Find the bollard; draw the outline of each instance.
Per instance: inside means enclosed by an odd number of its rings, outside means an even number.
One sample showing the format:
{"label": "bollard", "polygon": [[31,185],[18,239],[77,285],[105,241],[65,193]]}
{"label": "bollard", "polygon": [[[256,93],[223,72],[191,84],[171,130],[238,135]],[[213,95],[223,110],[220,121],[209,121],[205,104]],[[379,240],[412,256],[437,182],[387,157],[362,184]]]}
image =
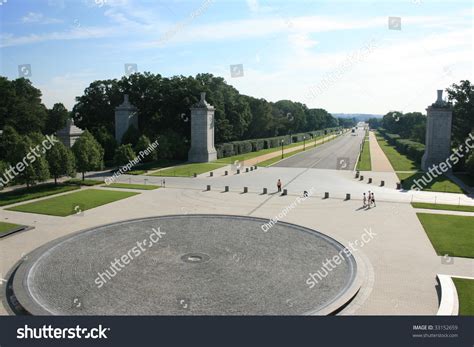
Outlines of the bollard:
{"label": "bollard", "polygon": [[228,171],[225,171],[225,174],[223,175],[227,176],[228,175]]}
{"label": "bollard", "polygon": [[197,177],[197,173],[194,173],[193,176],[196,177]]}
{"label": "bollard", "polygon": [[356,171],[355,178],[359,178],[360,174],[360,172],[358,171]]}
{"label": "bollard", "polygon": [[263,193],[261,194],[267,194],[267,188],[263,188]]}
{"label": "bollard", "polygon": [[211,190],[211,186],[209,185],[208,184],[206,190],[209,191]]}
{"label": "bollard", "polygon": [[225,186],[225,192],[229,192],[229,186]]}
{"label": "bollard", "polygon": [[362,174],[360,177],[361,182],[364,178],[364,176]]}
{"label": "bollard", "polygon": [[368,178],[368,182],[369,184],[372,183],[372,178]]}
{"label": "bollard", "polygon": [[248,187],[244,187],[243,189],[243,193],[248,193]]}
{"label": "bollard", "polygon": [[237,173],[235,174],[240,174],[240,169],[237,169]]}
{"label": "bollard", "polygon": [[249,172],[249,168],[247,166],[246,170],[247,174]]}
{"label": "bollard", "polygon": [[287,193],[287,189],[283,189],[282,195],[286,196],[288,192]]}
{"label": "bollard", "polygon": [[213,177],[213,172],[211,170],[210,175],[210,177]]}
{"label": "bollard", "polygon": [[346,200],[350,200],[351,198],[351,194],[347,193],[346,196]]}
{"label": "bollard", "polygon": [[257,165],[256,166],[255,164],[254,169],[257,170]]}
{"label": "bollard", "polygon": [[382,187],[385,185],[385,181],[383,180],[382,179],[380,187],[381,185]]}
{"label": "bollard", "polygon": [[254,169],[253,165],[251,168],[250,166],[250,171],[253,171]]}
{"label": "bollard", "polygon": [[329,192],[325,192],[324,198],[327,199],[329,198]]}
{"label": "bollard", "polygon": [[399,190],[401,189],[401,183],[397,183],[396,185],[396,189]]}

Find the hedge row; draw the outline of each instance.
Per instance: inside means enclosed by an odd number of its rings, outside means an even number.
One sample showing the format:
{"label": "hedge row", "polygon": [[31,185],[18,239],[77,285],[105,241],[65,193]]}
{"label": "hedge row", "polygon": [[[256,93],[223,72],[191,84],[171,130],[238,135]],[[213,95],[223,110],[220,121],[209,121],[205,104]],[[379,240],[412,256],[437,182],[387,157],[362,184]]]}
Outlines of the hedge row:
{"label": "hedge row", "polygon": [[379,127],[378,131],[382,134],[389,144],[397,148],[399,152],[406,155],[411,159],[417,162],[420,162],[424,153],[425,149],[425,145],[408,139],[403,139],[397,134],[387,133],[385,129]]}
{"label": "hedge row", "polygon": [[[290,136],[280,136],[276,137],[261,139],[255,139],[218,144],[216,145],[217,157],[222,158],[258,151],[264,149],[268,149],[281,146],[281,141],[283,140],[285,145],[289,144]],[[330,133],[341,129],[339,128],[328,128],[330,129],[318,130],[305,133],[291,134],[291,143],[300,142],[305,138],[308,139]]]}

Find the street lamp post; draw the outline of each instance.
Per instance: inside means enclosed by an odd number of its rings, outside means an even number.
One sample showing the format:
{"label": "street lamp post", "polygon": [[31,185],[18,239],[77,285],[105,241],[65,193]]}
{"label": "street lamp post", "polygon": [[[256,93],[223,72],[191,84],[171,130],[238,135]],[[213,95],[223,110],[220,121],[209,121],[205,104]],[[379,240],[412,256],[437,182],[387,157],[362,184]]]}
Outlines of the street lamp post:
{"label": "street lamp post", "polygon": [[282,149],[281,155],[281,159],[285,158],[284,157],[283,151],[284,149],[284,140],[281,140],[281,151]]}
{"label": "street lamp post", "polygon": [[303,150],[305,150],[305,136],[303,136],[304,143],[304,147]]}

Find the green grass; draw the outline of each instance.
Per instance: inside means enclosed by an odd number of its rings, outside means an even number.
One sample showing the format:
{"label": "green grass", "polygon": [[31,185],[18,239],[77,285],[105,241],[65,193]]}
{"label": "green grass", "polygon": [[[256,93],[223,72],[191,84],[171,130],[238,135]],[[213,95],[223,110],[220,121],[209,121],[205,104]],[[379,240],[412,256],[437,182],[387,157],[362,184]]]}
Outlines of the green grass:
{"label": "green grass", "polygon": [[60,184],[56,185],[52,184],[43,184],[41,185],[35,186],[28,188],[21,188],[3,193],[0,193],[0,206],[3,206],[21,202],[39,198],[70,191],[80,189],[80,187],[78,186]]}
{"label": "green grass", "polygon": [[442,210],[455,211],[470,212],[474,212],[474,206],[454,205],[443,204],[425,203],[412,203],[413,208],[427,209]]}
{"label": "green grass", "polygon": [[474,176],[467,174],[456,173],[455,176],[457,177],[465,183],[466,185],[470,187],[474,187]]}
{"label": "green grass", "polygon": [[183,163],[183,161],[174,160],[168,159],[159,159],[159,160],[147,163],[144,163],[134,166],[133,170],[127,172],[127,174],[134,175],[141,175],[145,174],[149,171],[154,171],[162,169],[171,166],[178,165]]}
{"label": "green grass", "polygon": [[437,254],[441,256],[447,254],[451,256],[459,257],[474,258],[474,230],[472,227],[474,224],[474,217],[466,216],[460,216],[418,213],[416,213]]}
{"label": "green grass", "polygon": [[458,294],[459,304],[459,315],[464,316],[474,316],[474,280],[452,277],[454,283],[456,287],[456,290]]}
{"label": "green grass", "polygon": [[100,180],[95,180],[87,179],[83,180],[74,178],[75,179],[71,179],[64,182],[66,184],[84,186],[92,186],[97,185],[105,183],[104,182]]}
{"label": "green grass", "polygon": [[213,162],[211,163],[197,163],[187,164],[181,165],[167,169],[165,169],[149,174],[149,176],[170,177],[192,177],[194,173],[200,174],[221,168],[222,167],[226,166],[226,164]]}
{"label": "green grass", "polygon": [[397,149],[389,145],[385,139],[377,133],[376,135],[377,141],[387,157],[395,171],[417,171],[420,169],[420,165],[406,156],[398,152]]}
{"label": "green grass", "polygon": [[101,187],[111,188],[128,189],[147,190],[154,190],[160,188],[160,186],[156,185],[152,185],[134,184],[116,183],[112,183],[114,184],[104,185]]}
{"label": "green grass", "polygon": [[21,212],[43,214],[57,216],[66,216],[78,213],[103,205],[139,194],[139,193],[89,189],[52,198],[40,201],[28,203],[10,208],[8,210]]}
{"label": "green grass", "polygon": [[364,171],[371,171],[371,163],[370,148],[369,141],[366,137],[366,139],[364,142],[363,149],[361,153],[359,161],[357,166],[357,170]]}
{"label": "green grass", "polygon": [[415,180],[418,180],[419,184],[423,189],[423,191],[445,192],[454,193],[466,193],[458,185],[445,176],[439,176],[435,178],[430,182],[425,185],[420,179],[423,177],[428,177],[425,173],[421,172],[416,173],[397,173],[397,175],[401,181],[403,180],[402,188],[406,190],[410,190],[413,185]]}
{"label": "green grass", "polygon": [[13,229],[20,227],[19,225],[9,223],[1,222],[0,223],[0,234],[6,233],[12,230]]}

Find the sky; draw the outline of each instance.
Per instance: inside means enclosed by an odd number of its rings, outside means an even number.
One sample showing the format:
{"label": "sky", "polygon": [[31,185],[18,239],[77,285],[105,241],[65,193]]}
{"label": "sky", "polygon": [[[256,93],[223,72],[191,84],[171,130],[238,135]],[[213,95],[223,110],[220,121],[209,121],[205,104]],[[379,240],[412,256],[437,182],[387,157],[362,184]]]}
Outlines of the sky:
{"label": "sky", "polygon": [[472,1],[432,1],[424,0],[376,1],[371,0],[341,1],[298,0],[294,1],[245,0],[0,0],[0,75],[13,79],[24,76],[43,92],[42,102],[49,107],[60,101],[70,110],[78,97],[93,80],[120,78],[131,71],[150,72],[168,77],[176,75],[194,76],[199,73],[210,73],[223,78],[243,94],[274,101],[287,99],[304,103],[311,108],[323,108],[333,113],[364,113],[383,114],[395,110],[405,112],[425,112],[426,107],[435,101],[437,91],[465,79],[473,81],[474,39],[474,13]]}

